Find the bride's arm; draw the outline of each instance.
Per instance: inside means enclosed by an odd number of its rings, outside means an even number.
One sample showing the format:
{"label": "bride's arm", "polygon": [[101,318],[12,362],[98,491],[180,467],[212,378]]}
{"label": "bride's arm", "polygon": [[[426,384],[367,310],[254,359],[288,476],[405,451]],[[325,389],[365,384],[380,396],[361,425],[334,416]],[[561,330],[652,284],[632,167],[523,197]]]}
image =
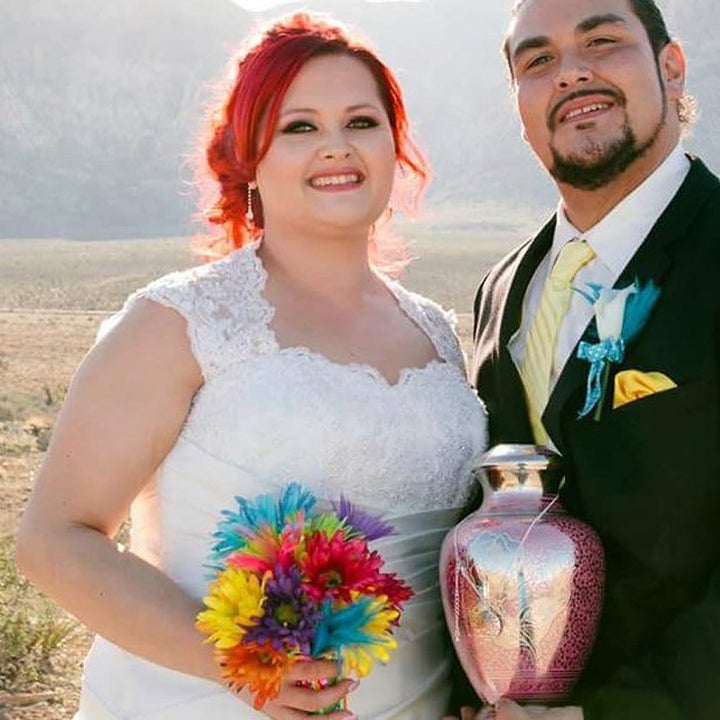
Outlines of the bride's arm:
{"label": "bride's arm", "polygon": [[[174,311],[144,299],[136,303],[118,325],[89,353],[78,370],[54,429],[52,440],[23,518],[17,539],[16,560],[21,571],[35,584],[94,631],[132,653],[175,670],[219,682],[219,668],[193,623],[199,604],[159,570],[130,551],[125,551],[113,540],[133,500],[145,486],[175,442],[202,377],[189,346],[184,319]],[[279,704],[312,710],[332,704],[349,690],[350,679],[318,693],[295,687],[291,677],[276,702],[265,707],[269,712]],[[308,677],[332,677],[336,672],[333,662],[303,663],[300,671]],[[281,708],[278,717],[294,717]]]}
{"label": "bride's arm", "polygon": [[17,537],[17,566],[33,583],[96,632],[133,653],[176,670],[211,679],[218,679],[210,648],[201,644],[193,620],[198,608],[196,602],[177,587],[167,576],[130,552],[124,552],[113,539],[126,515],[130,504],[147,483],[175,441],[202,377],[191,354],[182,317],[172,310],[148,301],[140,301],[86,357],[72,382],[63,408],[57,419],[47,456],[40,470]]}

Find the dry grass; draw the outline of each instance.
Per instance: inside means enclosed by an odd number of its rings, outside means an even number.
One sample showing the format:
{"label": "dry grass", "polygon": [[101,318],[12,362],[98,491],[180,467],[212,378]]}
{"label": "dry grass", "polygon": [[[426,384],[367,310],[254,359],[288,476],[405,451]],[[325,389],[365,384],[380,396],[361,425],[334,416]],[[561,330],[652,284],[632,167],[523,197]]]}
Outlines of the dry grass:
{"label": "dry grass", "polygon": [[[17,577],[11,561],[12,537],[46,447],[51,427],[75,368],[92,343],[100,320],[123,303],[124,298],[133,290],[165,272],[188,266],[192,261],[182,239],[93,242],[53,240],[0,241],[0,484],[3,498],[0,519],[0,720],[55,720],[72,717],[76,704],[81,662],[90,641],[88,633]],[[418,239],[413,251],[421,258],[412,265],[404,280],[407,286],[457,310],[463,344],[469,349],[470,311],[473,293],[484,272],[522,235],[518,233],[482,233],[474,229],[442,230],[415,227],[405,233]]]}
{"label": "dry grass", "polygon": [[151,279],[172,270],[188,266],[192,261],[185,241],[178,239],[135,240],[98,242],[58,240],[0,240],[0,308],[50,309],[79,311],[92,310],[108,311],[120,306],[128,292],[143,285]]}

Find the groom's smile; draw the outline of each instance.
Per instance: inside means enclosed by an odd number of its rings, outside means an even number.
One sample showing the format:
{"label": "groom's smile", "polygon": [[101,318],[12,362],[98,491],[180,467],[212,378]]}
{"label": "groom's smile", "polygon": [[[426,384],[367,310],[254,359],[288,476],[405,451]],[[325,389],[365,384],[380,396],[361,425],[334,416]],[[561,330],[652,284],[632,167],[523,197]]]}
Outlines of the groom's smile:
{"label": "groom's smile", "polygon": [[563,123],[570,122],[574,120],[583,121],[588,119],[606,111],[613,106],[608,103],[594,103],[590,104],[587,104],[580,107],[570,109],[567,113],[563,113],[560,118],[560,122]]}
{"label": "groom's smile", "polygon": [[580,129],[582,125],[606,113],[616,105],[621,107],[625,105],[624,97],[618,92],[610,90],[589,90],[574,91],[561,98],[553,105],[548,118],[548,127],[551,131],[555,131],[559,125],[571,124]]}

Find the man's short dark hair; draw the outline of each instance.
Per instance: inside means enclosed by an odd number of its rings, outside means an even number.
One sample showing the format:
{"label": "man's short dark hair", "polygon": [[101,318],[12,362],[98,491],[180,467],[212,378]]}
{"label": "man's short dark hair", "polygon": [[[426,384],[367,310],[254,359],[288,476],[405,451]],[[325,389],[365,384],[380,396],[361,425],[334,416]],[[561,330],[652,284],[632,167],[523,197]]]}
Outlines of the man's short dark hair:
{"label": "man's short dark hair", "polygon": [[645,29],[656,58],[660,52],[672,39],[668,31],[666,23],[661,11],[654,0],[628,0],[629,3],[634,13],[642,23]]}

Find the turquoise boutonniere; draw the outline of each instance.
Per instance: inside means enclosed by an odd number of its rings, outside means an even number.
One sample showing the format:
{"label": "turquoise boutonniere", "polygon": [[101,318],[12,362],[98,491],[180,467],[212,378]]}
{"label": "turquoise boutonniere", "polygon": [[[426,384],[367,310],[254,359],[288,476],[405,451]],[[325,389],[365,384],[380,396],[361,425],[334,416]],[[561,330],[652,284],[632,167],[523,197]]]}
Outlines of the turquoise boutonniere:
{"label": "turquoise boutonniere", "polygon": [[660,290],[651,280],[642,286],[636,278],[634,283],[622,289],[606,288],[598,284],[588,284],[588,292],[576,289],[594,308],[595,325],[592,342],[580,341],[577,353],[578,358],[589,363],[585,403],[579,414],[580,419],[595,410],[594,420],[599,420],[609,377],[610,363],[621,363],[624,357],[626,345],[636,337],[645,325],[660,295]]}

